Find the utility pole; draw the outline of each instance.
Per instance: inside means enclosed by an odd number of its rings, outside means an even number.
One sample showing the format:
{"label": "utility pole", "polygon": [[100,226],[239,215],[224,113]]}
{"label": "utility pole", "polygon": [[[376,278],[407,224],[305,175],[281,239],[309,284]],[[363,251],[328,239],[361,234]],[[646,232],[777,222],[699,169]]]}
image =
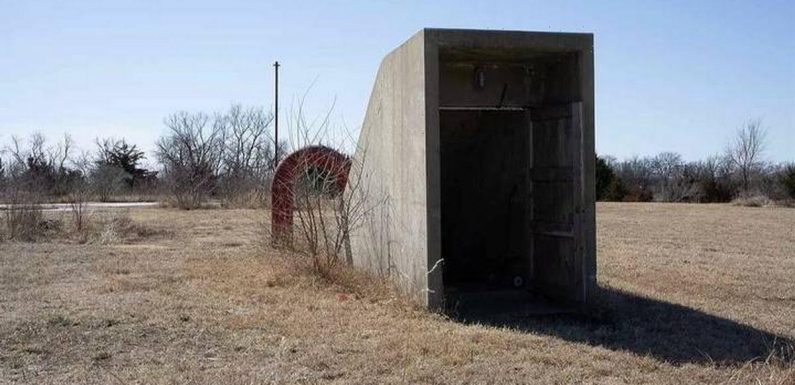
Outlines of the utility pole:
{"label": "utility pole", "polygon": [[273,65],[275,70],[275,107],[274,105],[275,113],[275,132],[274,163],[274,169],[278,166],[279,158],[279,122],[279,109],[278,98],[279,94],[278,90],[279,84],[279,76],[278,78],[280,64],[276,61]]}

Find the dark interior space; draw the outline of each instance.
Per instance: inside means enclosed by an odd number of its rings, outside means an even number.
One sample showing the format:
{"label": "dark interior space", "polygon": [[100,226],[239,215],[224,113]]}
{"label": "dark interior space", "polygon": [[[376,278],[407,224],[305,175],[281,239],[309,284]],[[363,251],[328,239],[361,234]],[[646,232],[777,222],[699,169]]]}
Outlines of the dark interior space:
{"label": "dark interior space", "polygon": [[529,136],[529,124],[523,111],[443,111],[441,115],[442,128],[440,132],[442,173],[442,209],[443,251],[446,256],[454,256],[454,260],[447,262],[445,271],[446,285],[460,288],[481,289],[493,289],[519,287],[529,278],[529,239],[526,235],[529,230],[529,180],[528,167],[530,155]]}
{"label": "dark interior space", "polygon": [[471,61],[467,52],[442,52],[440,67],[440,127],[442,255],[445,261],[443,275],[448,306],[460,306],[471,298],[483,303],[483,294],[510,300],[541,302],[555,301],[563,303],[577,297],[583,283],[583,273],[578,261],[575,238],[577,234],[575,195],[580,187],[576,177],[581,136],[578,127],[579,89],[577,55],[572,53],[540,53],[519,55],[520,61],[501,62],[499,56],[479,53],[479,61]]}

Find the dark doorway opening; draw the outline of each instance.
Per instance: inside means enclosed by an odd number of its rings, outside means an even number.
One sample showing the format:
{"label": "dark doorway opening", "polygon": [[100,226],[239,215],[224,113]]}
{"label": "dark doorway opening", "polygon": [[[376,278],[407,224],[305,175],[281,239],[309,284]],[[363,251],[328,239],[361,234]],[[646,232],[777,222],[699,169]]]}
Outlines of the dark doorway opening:
{"label": "dark doorway opening", "polygon": [[440,207],[441,211],[441,255],[444,260],[443,281],[447,306],[454,308],[500,304],[504,302],[516,303],[516,307],[544,312],[550,309],[544,303],[554,303],[556,310],[585,302],[587,273],[583,255],[583,231],[584,195],[582,109],[579,81],[579,60],[576,53],[528,52],[518,61],[503,61],[500,52],[489,55],[478,51],[479,61],[474,61],[472,53],[464,51],[442,51],[440,59],[439,88]]}

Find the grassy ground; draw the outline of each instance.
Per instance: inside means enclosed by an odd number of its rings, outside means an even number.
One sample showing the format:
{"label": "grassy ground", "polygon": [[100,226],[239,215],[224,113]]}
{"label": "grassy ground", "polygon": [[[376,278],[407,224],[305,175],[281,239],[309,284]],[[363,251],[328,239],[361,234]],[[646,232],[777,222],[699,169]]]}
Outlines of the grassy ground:
{"label": "grassy ground", "polygon": [[560,383],[655,384],[724,383],[795,383],[794,366],[771,354],[795,337],[795,209],[741,208],[727,205],[599,204],[598,211],[599,281],[604,290],[603,306],[591,317],[552,317],[515,320],[494,325],[465,324],[419,310],[374,283],[357,286],[333,285],[295,269],[275,252],[262,245],[259,224],[267,218],[263,211],[137,209],[129,211],[134,223],[149,229],[132,238],[110,237],[111,241],[80,244],[64,239],[45,243],[0,243],[0,383],[90,383],[115,384],[228,383],[330,383],[363,384],[395,383],[552,384]]}

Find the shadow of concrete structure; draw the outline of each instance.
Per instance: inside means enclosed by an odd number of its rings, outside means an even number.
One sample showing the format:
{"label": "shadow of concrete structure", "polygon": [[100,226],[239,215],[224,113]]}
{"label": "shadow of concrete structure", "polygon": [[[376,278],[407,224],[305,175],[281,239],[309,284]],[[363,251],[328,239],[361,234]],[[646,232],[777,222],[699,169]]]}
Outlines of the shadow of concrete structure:
{"label": "shadow of concrete structure", "polygon": [[599,301],[588,314],[535,311],[530,314],[517,312],[513,305],[496,303],[487,309],[471,307],[459,310],[453,318],[461,322],[511,328],[518,331],[549,335],[568,341],[604,347],[613,350],[628,351],[641,355],[648,355],[658,359],[676,364],[696,363],[701,364],[738,364],[772,358],[788,364],[795,361],[795,341],[787,337],[764,331],[733,321],[680,305],[652,299],[609,288],[600,288]]}

